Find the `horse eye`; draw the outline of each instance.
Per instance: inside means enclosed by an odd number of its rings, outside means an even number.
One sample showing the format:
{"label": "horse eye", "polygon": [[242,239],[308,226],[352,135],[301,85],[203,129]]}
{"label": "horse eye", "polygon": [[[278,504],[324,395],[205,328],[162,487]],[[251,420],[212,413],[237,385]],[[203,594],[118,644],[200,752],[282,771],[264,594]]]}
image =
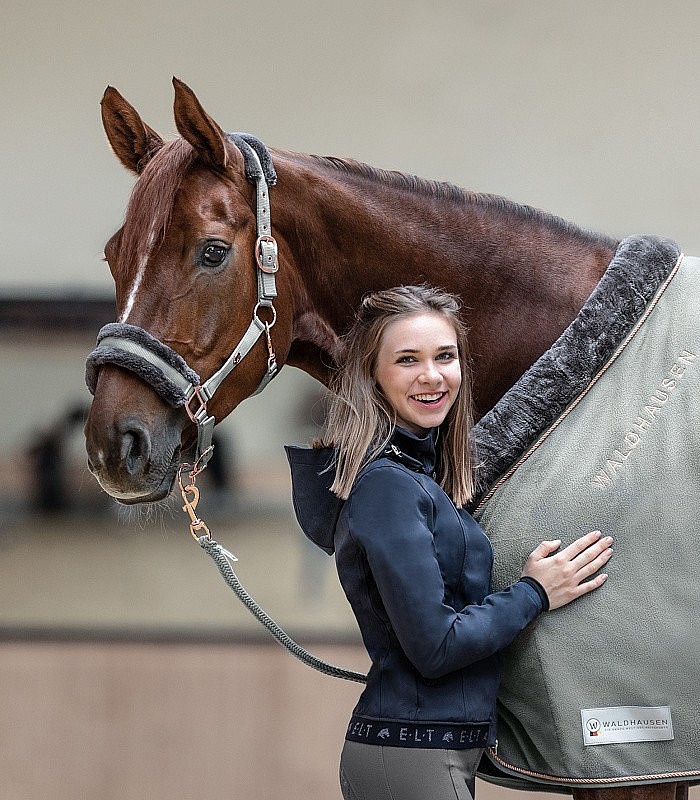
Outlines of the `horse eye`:
{"label": "horse eye", "polygon": [[204,247],[201,256],[201,262],[202,266],[213,268],[221,266],[224,262],[229,252],[229,247],[217,244],[209,244]]}

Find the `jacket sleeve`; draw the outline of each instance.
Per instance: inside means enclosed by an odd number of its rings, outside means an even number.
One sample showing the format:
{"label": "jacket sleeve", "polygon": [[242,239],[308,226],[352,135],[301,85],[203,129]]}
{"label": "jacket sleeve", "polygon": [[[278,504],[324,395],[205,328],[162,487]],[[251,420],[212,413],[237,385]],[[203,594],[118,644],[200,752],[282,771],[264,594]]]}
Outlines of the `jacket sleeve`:
{"label": "jacket sleeve", "polygon": [[371,471],[360,477],[348,501],[350,535],[360,544],[366,554],[372,574],[392,626],[407,657],[424,677],[433,679],[488,657],[505,647],[544,609],[537,591],[525,582],[516,582],[503,591],[488,595],[481,604],[470,605],[458,612],[444,603],[445,589],[432,535],[433,501],[429,494],[412,474],[392,465]]}

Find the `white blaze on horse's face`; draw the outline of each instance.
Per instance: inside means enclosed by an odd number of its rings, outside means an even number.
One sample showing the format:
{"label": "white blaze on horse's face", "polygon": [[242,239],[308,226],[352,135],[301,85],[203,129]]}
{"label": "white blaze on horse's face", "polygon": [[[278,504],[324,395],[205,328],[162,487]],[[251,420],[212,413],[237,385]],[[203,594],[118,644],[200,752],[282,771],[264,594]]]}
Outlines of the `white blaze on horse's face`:
{"label": "white blaze on horse's face", "polygon": [[154,227],[152,224],[148,236],[146,249],[139,262],[135,278],[128,295],[123,311],[119,318],[119,322],[126,323],[133,308],[138,291],[142,281],[155,239],[155,234]]}
{"label": "white blaze on horse's face", "polygon": [[375,378],[388,402],[395,411],[397,424],[419,435],[442,424],[456,399],[461,385],[461,373],[456,332],[451,322],[439,314],[417,313],[399,317],[386,327],[378,349],[375,370]]}

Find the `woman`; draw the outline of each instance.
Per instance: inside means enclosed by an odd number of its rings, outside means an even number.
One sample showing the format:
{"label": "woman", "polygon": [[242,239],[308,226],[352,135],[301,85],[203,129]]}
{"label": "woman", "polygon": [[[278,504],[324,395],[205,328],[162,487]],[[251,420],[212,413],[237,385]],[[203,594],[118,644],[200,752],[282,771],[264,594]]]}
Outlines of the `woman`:
{"label": "woman", "polygon": [[334,450],[290,448],[295,508],[305,533],[330,553],[335,550],[340,580],[355,614],[372,663],[365,688],[350,720],[340,764],[341,787],[346,800],[465,800],[473,797],[475,772],[484,748],[495,743],[496,695],[501,674],[499,652],[544,611],[557,608],[601,586],[608,575],[595,573],[610,559],[612,538],[593,531],[558,552],[561,541],[543,541],[528,558],[520,580],[496,594],[489,590],[493,551],[485,534],[463,507],[473,494],[473,470],[466,441],[472,418],[466,334],[460,322],[458,300],[443,292],[422,286],[396,288],[366,296],[348,338],[329,413],[327,440]]}

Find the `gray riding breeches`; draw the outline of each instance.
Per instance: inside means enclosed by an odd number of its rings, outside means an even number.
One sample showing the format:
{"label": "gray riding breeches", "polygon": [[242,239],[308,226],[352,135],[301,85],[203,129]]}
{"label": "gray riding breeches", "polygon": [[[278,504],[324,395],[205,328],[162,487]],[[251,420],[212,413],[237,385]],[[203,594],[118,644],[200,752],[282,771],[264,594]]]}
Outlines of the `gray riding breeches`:
{"label": "gray riding breeches", "polygon": [[346,741],[342,752],[340,766],[340,783],[344,800],[473,800],[475,775],[483,750],[478,748],[457,750],[390,747]]}

